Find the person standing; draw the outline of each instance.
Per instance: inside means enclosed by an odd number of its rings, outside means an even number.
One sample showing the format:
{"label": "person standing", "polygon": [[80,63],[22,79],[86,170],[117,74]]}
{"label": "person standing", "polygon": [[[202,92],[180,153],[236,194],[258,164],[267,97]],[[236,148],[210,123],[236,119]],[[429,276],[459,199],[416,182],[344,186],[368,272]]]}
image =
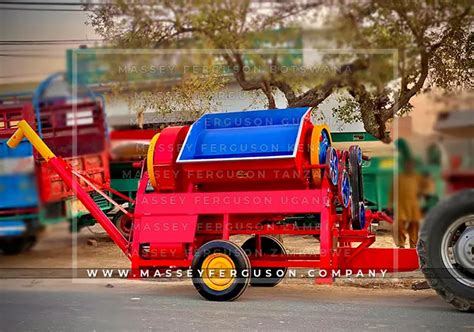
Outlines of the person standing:
{"label": "person standing", "polygon": [[396,246],[400,248],[405,248],[407,237],[410,248],[416,248],[422,214],[419,197],[423,192],[426,180],[419,174],[415,171],[415,161],[411,159],[407,159],[403,165],[403,170],[394,178],[398,185],[396,198],[395,202],[394,187],[393,183],[390,193],[389,203],[389,210],[393,210],[394,206],[396,211],[393,227],[393,236]]}

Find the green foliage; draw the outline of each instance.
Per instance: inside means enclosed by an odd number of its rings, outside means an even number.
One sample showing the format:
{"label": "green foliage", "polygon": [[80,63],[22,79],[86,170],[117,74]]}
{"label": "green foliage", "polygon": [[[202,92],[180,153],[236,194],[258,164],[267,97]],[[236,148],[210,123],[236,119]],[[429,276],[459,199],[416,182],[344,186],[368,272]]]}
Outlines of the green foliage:
{"label": "green foliage", "polygon": [[[143,114],[147,111],[154,111],[157,118],[164,122],[173,123],[177,125],[191,122],[195,120],[205,113],[211,112],[215,112],[219,103],[215,96],[223,89],[227,81],[226,79],[219,75],[214,74],[206,75],[200,75],[188,74],[175,84],[169,88],[165,88],[159,85],[145,89],[135,89],[133,94],[126,94],[129,108],[135,111],[138,119],[139,126],[143,127]],[[120,90],[113,90],[116,96],[124,95]]]}
{"label": "green foliage", "polygon": [[[396,1],[374,0],[336,3],[330,6],[323,1],[293,1],[277,2],[262,9],[259,2],[231,0],[201,0],[191,1],[149,0],[135,1],[115,0],[106,5],[90,6],[93,13],[89,21],[98,33],[118,48],[183,48],[222,49],[222,54],[211,61],[224,61],[230,70],[220,73],[224,76],[230,74],[244,91],[252,91],[265,94],[270,108],[275,107],[275,92],[284,94],[289,107],[315,107],[332,95],[338,92],[340,106],[334,110],[338,118],[348,122],[363,120],[366,131],[384,141],[389,141],[385,126],[394,116],[406,114],[411,110],[410,100],[414,95],[435,86],[449,91],[472,88],[473,51],[472,14],[471,2],[463,0],[424,0],[420,1],[410,0]],[[306,39],[311,34],[307,27],[316,22],[324,22],[323,26],[313,32],[313,39],[325,48],[340,48],[341,52],[322,55],[320,59],[328,70],[324,72],[320,63],[302,68],[302,63],[290,71],[280,50],[301,49],[297,36],[305,28]],[[189,99],[190,93],[172,91],[182,100]],[[212,88],[194,88],[193,99],[198,93],[212,91]],[[245,50],[254,48],[274,51],[249,54]],[[170,101],[168,110],[172,110],[174,103],[172,95],[165,95],[165,101]],[[202,107],[189,102],[189,112],[194,113]],[[250,64],[260,70],[249,72],[244,69]],[[208,79],[219,79],[219,75],[209,75]]]}
{"label": "green foliage", "polygon": [[359,105],[350,95],[345,94],[337,96],[338,105],[333,111],[335,115],[338,120],[344,123],[353,123],[361,121],[361,117],[360,112],[358,109]]}

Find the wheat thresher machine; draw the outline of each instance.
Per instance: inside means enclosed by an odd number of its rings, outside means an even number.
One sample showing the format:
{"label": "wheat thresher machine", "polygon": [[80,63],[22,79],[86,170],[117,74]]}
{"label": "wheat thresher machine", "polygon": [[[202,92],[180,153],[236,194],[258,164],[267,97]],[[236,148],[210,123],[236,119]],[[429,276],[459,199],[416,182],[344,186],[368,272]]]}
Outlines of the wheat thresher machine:
{"label": "wheat thresher machine", "polygon": [[[383,270],[388,272],[416,270],[419,266],[416,249],[372,248],[375,238],[372,225],[379,219],[387,218],[383,213],[370,211],[364,207],[361,172],[362,152],[356,145],[345,151],[340,151],[331,146],[331,136],[327,125],[312,125],[309,108],[236,112],[204,115],[192,125],[165,128],[151,140],[146,161],[142,162],[142,173],[132,211],[126,211],[134,226],[127,240],[78,184],[78,175],[60,157],[56,157],[25,122],[19,123],[19,128],[8,144],[12,147],[25,136],[64,180],[130,260],[132,276],[140,279],[142,269],[191,269],[194,287],[207,300],[226,301],[238,298],[250,284],[254,286],[274,286],[280,282],[288,268],[313,268],[318,271],[317,283],[331,283],[337,275],[334,271],[356,271]],[[318,240],[310,253],[288,253],[276,236],[285,234],[314,236]],[[233,235],[248,235],[249,239],[239,246],[230,240]],[[312,222],[302,224],[295,221],[300,216],[312,216]]]}

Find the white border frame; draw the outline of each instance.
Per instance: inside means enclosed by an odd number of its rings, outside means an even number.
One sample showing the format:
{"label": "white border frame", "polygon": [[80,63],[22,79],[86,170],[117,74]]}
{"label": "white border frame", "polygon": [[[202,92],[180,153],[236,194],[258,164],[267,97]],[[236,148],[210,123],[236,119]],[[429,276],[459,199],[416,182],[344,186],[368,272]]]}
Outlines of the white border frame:
{"label": "white border frame", "polygon": [[[310,48],[302,48],[297,50],[301,52],[318,52],[322,54],[364,54],[391,55],[395,63],[393,67],[393,80],[399,79],[399,72],[396,63],[398,63],[399,53],[398,49],[391,48],[381,49],[335,49],[328,48],[324,49]],[[216,49],[163,49],[159,50],[145,49],[93,49],[96,53],[104,55],[121,54],[150,54],[154,53],[167,54],[174,54],[178,53],[193,54],[214,53],[219,54],[226,50]],[[109,282],[109,279],[89,279],[85,281],[78,279],[77,273],[78,263],[78,244],[77,233],[72,233],[72,266],[73,271],[72,276],[72,283],[81,283],[85,282],[100,283]],[[73,72],[72,74],[73,94],[77,99],[77,86],[78,82],[77,71],[77,56],[80,54],[85,54],[91,51],[91,49],[77,49],[72,51],[72,60]],[[252,49],[242,49],[243,54],[252,52],[258,54],[286,54],[291,52],[291,49],[270,49],[266,50]],[[397,205],[398,191],[398,187],[396,177],[399,171],[397,162],[393,168],[394,192],[393,202]],[[399,137],[398,121],[394,121],[392,128],[393,137],[394,139]],[[123,281],[120,279],[113,279],[116,284]],[[398,260],[399,256],[397,252],[394,256],[394,260]],[[77,138],[73,142],[77,146]],[[399,273],[396,274],[394,278],[399,277]],[[397,95],[394,103],[398,102]],[[396,159],[396,150],[393,156]]]}
{"label": "white border frame", "polygon": [[[304,121],[311,109],[309,106],[306,111],[302,117],[301,117],[298,131],[292,155],[288,156],[268,156],[252,157],[230,158],[215,158],[205,159],[185,160],[181,160],[182,155],[187,142],[194,125],[194,122],[191,126],[176,161],[176,163],[193,163],[198,162],[221,161],[234,161],[245,160],[268,159],[288,159],[295,158],[298,150],[298,143],[300,140]],[[256,111],[248,110],[250,111],[235,112],[217,113],[220,114],[241,113],[263,111],[261,110],[254,110]],[[195,123],[200,120],[204,115],[199,119]],[[285,108],[280,110],[286,110]],[[276,109],[275,112],[279,112]]]}

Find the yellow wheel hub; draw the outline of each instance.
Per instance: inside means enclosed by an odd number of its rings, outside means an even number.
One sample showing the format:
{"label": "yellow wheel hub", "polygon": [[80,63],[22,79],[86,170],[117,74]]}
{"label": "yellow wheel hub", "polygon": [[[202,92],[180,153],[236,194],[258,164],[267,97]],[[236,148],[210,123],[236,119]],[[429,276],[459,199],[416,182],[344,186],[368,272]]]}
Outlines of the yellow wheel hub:
{"label": "yellow wheel hub", "polygon": [[235,265],[231,258],[227,255],[222,253],[214,253],[205,258],[202,264],[202,269],[203,271],[202,278],[204,282],[209,288],[213,290],[220,291],[224,290],[231,286],[235,278],[232,274],[235,269]]}

